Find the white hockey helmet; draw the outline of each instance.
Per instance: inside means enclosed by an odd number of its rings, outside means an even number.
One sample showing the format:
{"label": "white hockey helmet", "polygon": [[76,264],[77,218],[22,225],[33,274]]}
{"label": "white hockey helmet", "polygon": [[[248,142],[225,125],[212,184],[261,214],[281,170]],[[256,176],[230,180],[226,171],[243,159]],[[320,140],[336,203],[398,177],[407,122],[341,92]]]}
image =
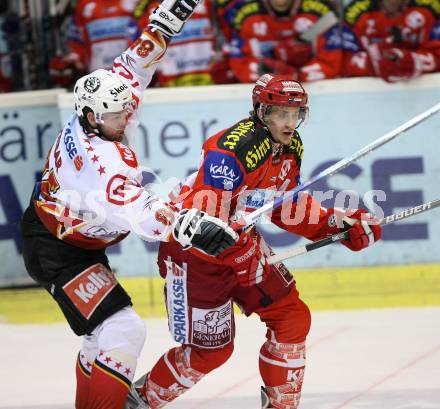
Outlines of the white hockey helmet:
{"label": "white hockey helmet", "polygon": [[103,124],[103,114],[111,112],[116,112],[133,109],[133,97],[130,89],[121,79],[118,75],[110,71],[103,69],[99,69],[78,79],[75,85],[74,90],[75,111],[80,118],[85,116],[84,108],[88,108],[95,113],[96,121]]}

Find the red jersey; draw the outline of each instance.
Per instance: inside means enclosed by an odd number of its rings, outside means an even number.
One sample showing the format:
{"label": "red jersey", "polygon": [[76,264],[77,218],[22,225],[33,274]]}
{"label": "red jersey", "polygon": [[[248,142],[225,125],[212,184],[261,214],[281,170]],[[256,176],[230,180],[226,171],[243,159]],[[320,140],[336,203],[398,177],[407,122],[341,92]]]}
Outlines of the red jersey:
{"label": "red jersey", "polygon": [[[196,207],[229,222],[237,221],[245,212],[251,212],[260,207],[285,191],[291,190],[300,183],[300,170],[304,147],[299,134],[295,131],[289,146],[273,145],[269,132],[252,118],[247,118],[207,139],[203,146],[202,161],[198,171],[190,177],[188,183],[181,192],[181,200],[185,208]],[[271,222],[285,230],[314,240],[326,235],[329,230],[327,223],[327,211],[323,208],[310,196],[304,193],[298,203],[289,202],[273,211],[270,216]],[[301,210],[295,213],[299,203]],[[193,250],[200,256],[200,252]]]}
{"label": "red jersey", "polygon": [[380,9],[380,0],[355,0],[346,7],[344,17],[345,23],[344,27],[343,46],[345,51],[344,66],[345,76],[376,76],[373,66],[374,53],[368,52],[372,45],[380,44],[392,47],[410,50],[416,53],[420,73],[438,71],[440,66],[440,21],[438,17],[440,13],[440,1],[413,0],[403,11],[391,16]]}
{"label": "red jersey", "polygon": [[[227,77],[228,73],[228,67],[225,59],[223,62],[223,53],[221,48],[217,49],[215,30],[214,31],[212,12],[212,5],[210,0],[205,0],[197,6],[191,17],[185,24],[180,34],[172,38],[169,43],[167,53],[159,65],[155,75],[158,85],[163,86],[180,86],[209,85],[230,82]],[[148,6],[151,13],[161,1],[155,1]]]}
{"label": "red jersey", "polygon": [[111,68],[115,57],[122,53],[129,45],[133,41],[139,37],[145,18],[141,22],[140,18],[144,15],[143,11],[144,5],[138,0],[79,0],[76,7],[74,21],[68,34],[69,46],[73,52],[79,55],[82,63],[91,71],[101,68]]}
{"label": "red jersey", "polygon": [[[277,55],[277,49],[288,42],[299,38],[302,33],[313,26],[318,19],[332,10],[331,5],[324,0],[307,0],[301,1],[298,8],[292,7],[289,13],[283,15],[275,14],[268,5],[266,0],[256,0],[241,3],[232,7],[225,15],[234,30],[231,49],[231,67],[238,79],[242,82],[254,82],[262,73],[269,72],[290,74],[296,70],[294,58],[284,57]],[[310,46],[310,57],[305,59],[298,71],[298,77],[300,81],[311,81],[336,77],[340,75],[342,64],[342,52],[339,28],[335,26],[318,36]],[[280,71],[280,62],[284,67],[284,72]],[[273,67],[277,67],[274,72]]]}
{"label": "red jersey", "polygon": [[216,24],[221,36],[220,40],[227,42],[231,41],[232,33],[232,27],[230,23],[232,20],[231,16],[235,11],[235,9],[243,2],[239,0],[211,0],[213,13],[216,19]]}

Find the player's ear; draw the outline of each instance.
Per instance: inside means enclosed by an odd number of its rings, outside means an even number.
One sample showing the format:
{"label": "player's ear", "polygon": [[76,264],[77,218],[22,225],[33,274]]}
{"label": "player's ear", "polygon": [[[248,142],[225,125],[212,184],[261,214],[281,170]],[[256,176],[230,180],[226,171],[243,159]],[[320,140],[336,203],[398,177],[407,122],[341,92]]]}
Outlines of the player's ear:
{"label": "player's ear", "polygon": [[95,115],[92,111],[88,111],[90,112],[87,112],[87,117],[88,123],[93,127],[91,128],[95,128],[97,127],[97,123],[96,120]]}

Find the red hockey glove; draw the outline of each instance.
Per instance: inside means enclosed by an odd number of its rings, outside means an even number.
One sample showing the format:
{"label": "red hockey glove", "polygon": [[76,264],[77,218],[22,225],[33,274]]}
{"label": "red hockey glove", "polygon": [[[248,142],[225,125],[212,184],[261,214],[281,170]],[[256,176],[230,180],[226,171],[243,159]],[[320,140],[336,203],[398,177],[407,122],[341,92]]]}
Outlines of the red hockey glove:
{"label": "red hockey glove", "polygon": [[415,55],[409,50],[397,48],[389,48],[382,51],[381,56],[378,62],[378,73],[381,78],[390,83],[409,80],[420,75],[415,59]]}
{"label": "red hockey glove", "polygon": [[49,71],[51,79],[54,84],[58,86],[64,87],[68,87],[74,84],[77,79],[84,73],[85,68],[79,57],[76,53],[71,53],[66,55],[60,56],[54,56],[51,60],[49,64]]}
{"label": "red hockey glove", "polygon": [[12,84],[11,80],[8,79],[3,76],[0,67],[0,93],[4,93],[9,92],[12,90]]}
{"label": "red hockey glove", "polygon": [[297,41],[292,39],[289,39],[275,44],[274,49],[275,58],[280,61],[287,63],[289,65],[293,65],[298,67],[302,66],[308,62],[312,57],[312,49],[311,45],[304,42]]}
{"label": "red hockey glove", "polygon": [[214,84],[229,84],[237,82],[237,81],[231,68],[230,67],[229,60],[227,56],[223,56],[221,60],[214,60],[209,67],[209,71]]}
{"label": "red hockey glove", "polygon": [[341,230],[348,230],[349,235],[349,239],[341,241],[341,243],[353,251],[359,251],[371,245],[381,239],[382,230],[380,225],[376,224],[378,220],[375,218],[364,209],[358,209],[349,216],[344,216],[342,220],[344,226]]}
{"label": "red hockey glove", "polygon": [[240,285],[246,287],[260,283],[266,279],[270,271],[270,266],[267,262],[265,251],[263,251],[263,245],[261,236],[253,233],[249,234],[243,232],[240,236],[235,246],[234,246],[220,254],[219,259],[223,261],[223,263],[230,266],[236,274]]}
{"label": "red hockey glove", "polygon": [[268,73],[272,74],[293,75],[296,77],[297,75],[296,69],[282,61],[279,61],[268,58],[264,58],[259,65],[259,75],[262,75]]}

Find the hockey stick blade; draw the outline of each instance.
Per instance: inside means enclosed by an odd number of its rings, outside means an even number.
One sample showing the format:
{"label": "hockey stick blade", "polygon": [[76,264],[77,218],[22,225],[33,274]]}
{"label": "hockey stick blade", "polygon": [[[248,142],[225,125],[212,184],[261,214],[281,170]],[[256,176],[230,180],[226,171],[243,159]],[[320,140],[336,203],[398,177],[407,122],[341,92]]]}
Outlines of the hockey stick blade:
{"label": "hockey stick blade", "polygon": [[324,33],[340,21],[336,16],[334,12],[330,11],[323,16],[319,18],[315,24],[310,28],[301,33],[299,37],[302,40],[309,43],[313,42],[318,36]]}
{"label": "hockey stick blade", "polygon": [[394,139],[401,134],[415,126],[440,111],[440,102],[432,107],[367,145],[351,155],[341,160],[317,174],[307,181],[286,192],[281,196],[265,204],[258,209],[244,216],[239,220],[231,225],[232,228],[237,231],[256,222],[261,215],[269,212],[283,204],[287,200],[297,197],[299,192],[303,191],[323,178],[336,174],[351,164]]}
{"label": "hockey stick blade", "polygon": [[[268,264],[275,264],[286,259],[295,257],[317,249],[342,240],[348,239],[348,232],[345,231],[314,242],[301,246],[299,246],[281,253],[268,257]],[[440,199],[422,204],[385,217],[379,220],[379,225],[383,226],[402,220],[438,207],[440,207]]]}

